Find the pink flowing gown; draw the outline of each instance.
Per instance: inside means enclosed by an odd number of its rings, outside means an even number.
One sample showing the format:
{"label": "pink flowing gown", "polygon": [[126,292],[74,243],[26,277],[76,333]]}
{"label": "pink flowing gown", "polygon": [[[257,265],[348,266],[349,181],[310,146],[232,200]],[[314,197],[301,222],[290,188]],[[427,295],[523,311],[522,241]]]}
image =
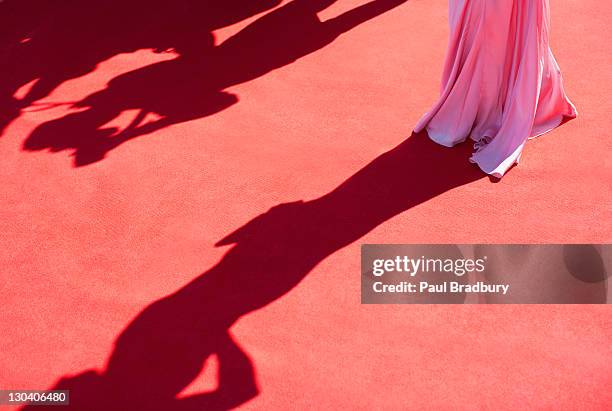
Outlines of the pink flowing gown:
{"label": "pink flowing gown", "polygon": [[561,124],[564,117],[573,118],[578,114],[564,91],[559,67],[549,47],[550,12],[548,0],[449,0],[450,38],[443,75],[440,99],[415,127],[415,132],[427,131],[430,138],[441,145],[453,146],[470,138],[475,141],[473,154],[469,161],[475,163],[486,173],[500,177],[519,160],[526,141],[549,131]]}

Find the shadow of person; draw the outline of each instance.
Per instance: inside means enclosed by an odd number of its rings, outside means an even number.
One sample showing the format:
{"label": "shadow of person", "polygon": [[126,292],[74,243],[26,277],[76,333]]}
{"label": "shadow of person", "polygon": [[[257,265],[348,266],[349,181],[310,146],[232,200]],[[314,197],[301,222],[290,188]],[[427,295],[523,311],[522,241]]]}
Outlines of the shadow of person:
{"label": "shadow of person", "polygon": [[[26,109],[48,95],[64,82],[87,74],[95,70],[98,64],[122,53],[130,53],[144,49],[150,49],[155,51],[197,49],[212,46],[210,39],[212,31],[235,23],[280,5],[280,0],[177,0],[173,1],[155,0],[108,0],[96,2],[88,2],[69,0],[46,1],[40,0],[4,0],[0,5],[0,70],[2,74],[0,81],[0,132]],[[27,85],[31,85],[23,96],[16,97],[17,91]]]}
{"label": "shadow of person", "polygon": [[[321,23],[316,13],[336,0],[294,0],[260,18],[218,46],[198,50],[192,47],[188,53],[181,50],[177,58],[147,66],[121,75],[110,81],[106,88],[89,96],[74,105],[86,109],[43,124],[36,128],[23,144],[25,150],[73,150],[75,166],[82,166],[102,159],[108,151],[131,139],[175,124],[200,118],[219,112],[238,101],[237,97],[224,91],[229,87],[260,77],[273,70],[291,63],[327,45],[344,32],[397,6],[407,0],[375,0]],[[138,110],[131,124],[123,130],[103,126],[127,110]],[[150,112],[160,117],[156,120],[144,122]]]}
{"label": "shadow of person", "polygon": [[[323,259],[356,240],[391,218],[452,188],[466,184],[483,177],[480,171],[467,161],[471,151],[467,144],[453,149],[438,146],[422,134],[412,136],[395,148],[377,158],[332,191],[317,199],[282,204],[255,218],[218,242],[217,246],[234,245],[216,265],[177,291],[149,305],[119,335],[105,370],[99,373],[92,371],[60,380],[55,389],[70,389],[71,409],[88,410],[116,409],[118,403],[123,410],[164,410],[227,409],[245,402],[257,395],[258,390],[253,366],[244,352],[229,336],[229,329],[239,318],[277,300],[294,288]],[[218,389],[185,398],[176,398],[199,374],[210,355],[216,355],[219,363]]]}

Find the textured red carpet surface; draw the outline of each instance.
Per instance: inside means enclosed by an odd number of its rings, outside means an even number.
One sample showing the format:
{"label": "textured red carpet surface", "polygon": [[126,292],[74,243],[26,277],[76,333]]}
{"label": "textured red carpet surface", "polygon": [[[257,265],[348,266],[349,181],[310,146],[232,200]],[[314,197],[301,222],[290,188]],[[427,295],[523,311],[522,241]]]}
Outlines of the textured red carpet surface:
{"label": "textured red carpet surface", "polygon": [[[593,0],[553,2],[553,47],[564,74],[567,91],[579,110],[579,118],[528,144],[520,165],[495,184],[468,163],[469,147],[445,149],[411,134],[411,128],[436,97],[447,35],[446,0],[381,1],[355,10],[364,1],[340,0],[318,13],[307,3],[208,4],[199,10],[184,9],[181,2],[131,1],[103,6],[53,6],[8,0],[10,34],[1,39],[9,59],[3,80],[3,134],[0,140],[0,255],[2,302],[0,321],[0,388],[45,389],[57,386],[70,389],[77,409],[143,409],[145,393],[156,399],[147,409],[196,410],[241,406],[246,409],[609,409],[612,398],[612,330],[608,306],[360,306],[360,243],[611,242],[612,30],[608,22],[612,4]],[[19,113],[10,95],[28,102]]]}

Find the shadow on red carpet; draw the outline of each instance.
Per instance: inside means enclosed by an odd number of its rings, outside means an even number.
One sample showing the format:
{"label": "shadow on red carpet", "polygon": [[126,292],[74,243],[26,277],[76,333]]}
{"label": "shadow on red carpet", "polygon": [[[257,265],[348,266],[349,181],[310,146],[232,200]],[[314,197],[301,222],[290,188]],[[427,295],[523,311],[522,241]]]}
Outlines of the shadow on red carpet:
{"label": "shadow on red carpet", "polygon": [[[114,9],[105,4],[96,12],[78,7],[55,14],[59,20],[34,32],[41,33],[30,39],[25,33],[14,38],[7,57],[7,76],[1,88],[0,103],[4,100],[7,112],[17,117],[21,109],[30,106],[69,79],[89,73],[100,63],[117,54],[147,48],[158,50],[172,49],[178,54],[176,58],[146,66],[120,75],[110,81],[106,87],[73,104],[73,108],[84,109],[44,123],[37,127],[23,144],[24,150],[73,151],[75,166],[83,166],[103,159],[109,151],[125,142],[175,124],[198,119],[221,111],[237,102],[239,97],[225,91],[230,87],[255,79],[326,46],[343,33],[401,4],[407,0],[374,0],[322,23],[316,13],[332,4],[334,0],[294,0],[258,19],[219,45],[215,45],[212,30],[230,24],[277,5],[276,0],[257,3],[235,0],[233,6],[206,5],[185,1],[171,8],[160,1],[147,3],[146,21],[136,1],[129,2],[127,7],[116,8],[121,16],[113,16]],[[104,126],[127,110],[138,110],[130,124],[122,130]],[[131,19],[128,30],[107,35],[109,27]],[[19,88],[35,80],[34,85],[20,101],[12,97]],[[151,112],[160,118],[153,121],[144,121]],[[153,25],[157,20],[159,27]]]}
{"label": "shadow on red carpet", "polygon": [[[259,392],[254,365],[248,355],[232,337],[229,330],[239,318],[279,299],[300,283],[319,262],[391,218],[448,190],[483,178],[483,174],[467,161],[471,147],[465,145],[452,149],[438,146],[422,134],[412,136],[395,148],[377,158],[328,194],[311,201],[298,201],[279,205],[260,215],[218,242],[218,246],[233,245],[216,265],[177,291],[151,304],[134,319],[118,337],[108,364],[102,372],[90,370],[78,375],[61,379],[53,389],[70,389],[72,410],[115,410],[118,403],[125,410],[223,410],[237,406],[255,397]],[[176,398],[201,372],[206,360],[216,354],[219,364],[217,390],[181,398]]]}

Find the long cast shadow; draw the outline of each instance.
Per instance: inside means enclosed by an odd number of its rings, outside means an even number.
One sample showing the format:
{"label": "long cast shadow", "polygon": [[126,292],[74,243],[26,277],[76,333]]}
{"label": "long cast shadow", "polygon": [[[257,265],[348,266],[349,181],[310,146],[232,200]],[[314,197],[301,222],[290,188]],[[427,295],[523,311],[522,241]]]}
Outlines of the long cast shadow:
{"label": "long cast shadow", "polygon": [[[131,53],[138,50],[149,49],[159,52],[172,49],[180,54],[199,52],[213,46],[212,31],[235,23],[280,5],[280,0],[117,0],[91,1],[69,0],[4,0],[0,5],[0,97],[0,134],[10,122],[19,117],[24,110],[31,107],[66,81],[83,76],[95,70],[99,64],[121,53]],[[23,96],[15,96],[18,90],[28,84],[32,85]]]}
{"label": "long cast shadow", "polygon": [[[294,0],[289,3],[265,15],[216,47],[197,48],[200,42],[186,47],[177,58],[147,66],[121,75],[110,81],[106,88],[89,96],[74,106],[86,109],[43,124],[36,128],[23,145],[25,150],[73,150],[75,167],[102,160],[108,151],[129,140],[175,124],[196,119],[219,112],[238,101],[237,97],[224,91],[229,87],[258,78],[273,70],[287,65],[326,46],[343,33],[405,2],[407,0],[374,0],[322,23],[316,13],[332,4],[335,0]],[[127,110],[138,110],[130,125],[122,130],[103,126]],[[156,113],[160,118],[154,121],[145,122],[149,113]]]}
{"label": "long cast shadow", "polygon": [[[484,176],[466,160],[470,153],[468,145],[450,149],[438,146],[423,135],[413,135],[397,147],[380,156],[332,191],[317,199],[282,204],[255,218],[223,239],[217,245],[234,245],[216,265],[177,291],[153,303],[141,312],[118,337],[106,368],[101,372],[90,370],[76,376],[62,378],[54,388],[71,390],[71,409],[96,411],[121,408],[127,410],[220,410],[235,407],[253,398],[259,391],[252,362],[242,348],[231,337],[229,329],[239,318],[280,298],[292,289],[321,261],[339,249],[355,241],[385,221],[448,190],[472,182]],[[219,366],[217,389],[180,399],[176,396],[196,378],[211,355],[217,355]]]}

